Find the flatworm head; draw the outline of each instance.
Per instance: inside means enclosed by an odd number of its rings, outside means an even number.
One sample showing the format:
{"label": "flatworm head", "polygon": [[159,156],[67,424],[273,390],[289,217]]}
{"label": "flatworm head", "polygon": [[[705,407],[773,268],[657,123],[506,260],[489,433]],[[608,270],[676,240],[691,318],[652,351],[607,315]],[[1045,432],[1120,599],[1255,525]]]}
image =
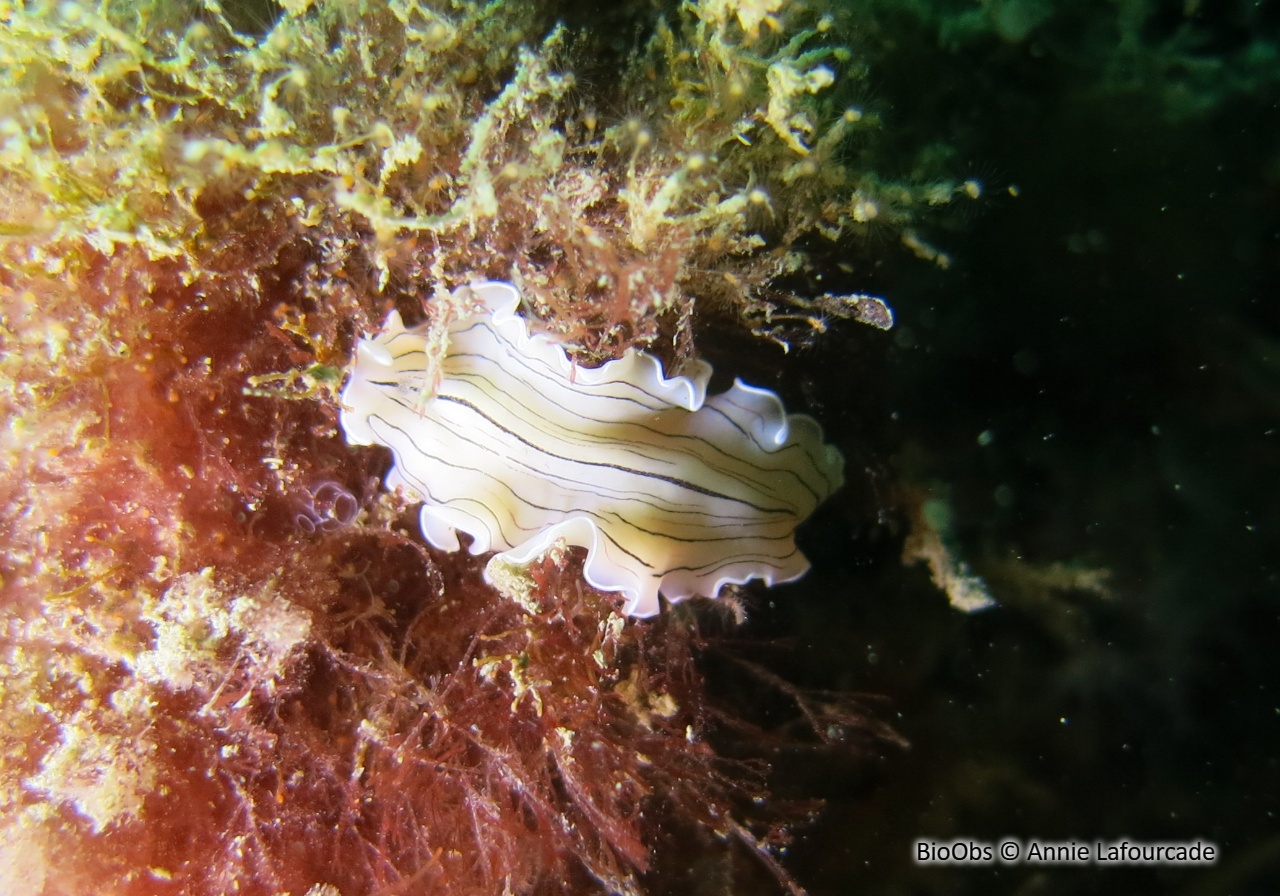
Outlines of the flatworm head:
{"label": "flatworm head", "polygon": [[699,361],[689,376],[664,377],[659,360],[636,349],[595,369],[575,368],[561,346],[543,335],[531,335],[517,311],[520,296],[510,283],[484,282],[462,288],[455,298],[481,310],[450,325],[447,349],[436,371],[428,371],[427,339],[422,329],[407,329],[394,311],[380,333],[359,343],[350,378],[342,394],[341,424],[349,443],[387,445],[395,458],[386,487],[400,487],[423,502],[420,517],[425,538],[438,549],[458,550],[457,530],[471,536],[471,554],[500,551],[507,562],[523,566],[545,552],[558,540],[587,549],[583,575],[594,587],[623,594],[629,614],[648,617],[660,610],[659,593],[671,602],[695,595],[715,596],[724,585],[759,579],[771,584],[797,579],[809,566],[794,542],[794,528],[842,483],[843,457],[825,443],[819,425],[806,415],[787,415],[776,394],[737,382],[728,392],[706,399],[710,367]]}

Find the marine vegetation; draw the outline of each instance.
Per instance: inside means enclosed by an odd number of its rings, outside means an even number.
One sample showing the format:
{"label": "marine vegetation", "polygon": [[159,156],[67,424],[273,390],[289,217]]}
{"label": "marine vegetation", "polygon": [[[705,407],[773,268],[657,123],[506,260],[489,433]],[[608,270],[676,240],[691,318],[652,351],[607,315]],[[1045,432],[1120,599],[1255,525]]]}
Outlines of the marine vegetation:
{"label": "marine vegetation", "polygon": [[700,0],[655,15],[645,3],[621,8],[637,44],[619,48],[554,4],[453,2],[68,2],[0,2],[0,441],[0,720],[0,865],[12,894],[641,892],[669,855],[716,850],[738,855],[798,893],[778,857],[788,818],[769,802],[764,766],[721,757],[708,740],[717,722],[696,661],[708,607],[629,621],[613,596],[584,582],[581,553],[552,549],[523,572],[529,587],[517,601],[485,583],[482,558],[436,552],[421,539],[405,496],[382,490],[386,451],[348,446],[338,433],[339,391],[355,346],[394,309],[443,357],[458,287],[485,278],[512,282],[525,298],[524,316],[586,368],[646,346],[674,373],[698,362],[698,334],[713,326],[789,347],[818,336],[840,317],[888,325],[887,306],[855,286],[871,263],[863,237],[942,259],[912,227],[922,209],[977,195],[976,184],[878,173],[879,114],[857,102],[868,78],[839,13],[781,0]]}

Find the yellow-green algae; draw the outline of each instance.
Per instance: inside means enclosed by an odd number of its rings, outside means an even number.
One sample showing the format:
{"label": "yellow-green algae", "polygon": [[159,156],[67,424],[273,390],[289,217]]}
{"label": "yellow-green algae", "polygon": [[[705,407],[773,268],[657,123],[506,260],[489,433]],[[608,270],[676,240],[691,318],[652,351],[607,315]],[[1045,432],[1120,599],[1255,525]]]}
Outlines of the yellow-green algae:
{"label": "yellow-green algae", "polygon": [[[781,1],[684,3],[673,26],[659,23],[647,49],[631,60],[621,90],[578,84],[571,70],[581,37],[552,26],[537,4],[314,3],[291,0],[261,37],[236,32],[217,3],[7,4],[3,11],[6,69],[0,108],[7,201],[0,230],[36,246],[30,261],[51,269],[68,263],[65,240],[83,240],[100,250],[135,242],[153,256],[191,257],[208,231],[198,203],[211,194],[232,193],[266,202],[304,233],[342,215],[359,227],[384,289],[410,250],[429,256],[416,274],[441,302],[447,285],[486,269],[508,277],[561,316],[582,315],[601,297],[628,296],[638,317],[713,297],[763,326],[784,297],[765,291],[770,280],[805,264],[796,242],[815,231],[835,240],[871,227],[894,229],[908,222],[915,206],[973,193],[973,183],[894,184],[848,163],[850,148],[879,122],[856,105],[834,104],[836,71],[857,82],[858,64],[838,41],[835,16]],[[608,345],[622,336],[577,334]],[[605,113],[626,104],[635,114]]]}
{"label": "yellow-green algae", "polygon": [[[356,490],[377,465],[335,445],[333,385],[356,331],[374,325],[389,304],[418,309],[443,333],[450,289],[478,275],[512,280],[585,362],[667,336],[674,361],[691,353],[694,306],[786,343],[794,323],[820,330],[830,316],[878,317],[866,296],[795,296],[778,279],[814,270],[804,248],[887,230],[924,256],[937,255],[908,228],[917,207],[975,193],[973,184],[896,183],[853,164],[880,124],[839,82],[863,77],[833,12],[780,0],[709,0],[681,5],[628,60],[620,85],[578,79],[597,43],[554,23],[554,8],[525,3],[306,2],[232,10],[214,2],[0,3],[0,359],[3,654],[0,658],[0,856],[15,893],[98,892],[293,892],[329,885],[314,851],[299,858],[276,840],[334,804],[330,841],[316,834],[314,850],[343,858],[347,886],[431,886],[438,892],[527,892],[564,873],[631,893],[648,862],[644,802],[656,791],[714,836],[746,836],[727,808],[690,675],[649,676],[644,638],[569,575],[535,570],[525,607],[573,606],[539,629],[510,601],[472,611],[474,585],[398,532],[392,498],[367,499],[353,533],[302,535],[288,527],[290,495],[334,474]],[[207,844],[192,820],[185,853],[138,834],[179,806],[226,828]],[[431,598],[432,625],[468,636],[436,644],[389,608],[409,581]],[[483,689],[506,688],[495,703],[545,737],[493,727]],[[314,410],[286,411],[269,396],[291,390],[320,400]],[[425,806],[408,798],[455,766],[463,770]],[[423,571],[391,575],[370,562],[377,549]],[[476,827],[469,848],[452,839],[463,815]],[[456,669],[432,666],[432,652],[454,657]],[[337,681],[324,700],[307,689]]]}

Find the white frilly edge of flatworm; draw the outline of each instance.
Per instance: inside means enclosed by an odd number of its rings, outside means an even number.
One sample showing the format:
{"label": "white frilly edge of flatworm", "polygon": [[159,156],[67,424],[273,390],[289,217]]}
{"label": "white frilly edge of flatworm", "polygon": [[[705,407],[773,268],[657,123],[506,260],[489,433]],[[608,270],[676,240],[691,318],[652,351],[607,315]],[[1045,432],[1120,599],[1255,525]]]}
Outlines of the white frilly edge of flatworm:
{"label": "white frilly edge of flatworm", "polygon": [[[519,315],[520,296],[513,284],[497,281],[474,282],[460,291],[478,298],[478,311],[466,320],[488,312],[494,328],[523,354],[547,364],[574,381],[590,385],[608,382],[627,381],[692,413],[705,405],[712,366],[701,358],[686,363],[687,373],[666,377],[659,358],[634,348],[628,349],[622,356],[594,368],[580,367],[571,360],[563,346],[547,335],[530,333],[526,319]],[[742,398],[752,406],[757,422],[752,434],[760,443],[780,448],[786,444],[790,436],[790,421],[797,419],[812,420],[804,415],[788,415],[780,399],[772,390],[751,386],[737,379],[728,394],[742,393]]]}
{"label": "white frilly edge of flatworm", "polygon": [[[484,280],[459,289],[454,296],[455,303],[472,311],[459,319],[460,323],[488,314],[492,328],[521,354],[556,371],[565,378],[586,385],[625,381],[692,413],[705,406],[712,367],[703,360],[690,361],[688,373],[667,377],[658,358],[633,348],[620,357],[593,369],[575,365],[561,345],[547,335],[529,332],[527,321],[517,313],[521,296],[512,284]],[[600,546],[603,536],[594,522],[583,516],[558,521],[526,541],[501,553],[496,559],[523,567],[548,551],[558,539],[587,549],[582,575],[596,589],[627,594],[626,613],[645,618],[659,611],[658,601],[645,595],[634,572],[610,564]],[[733,387],[712,401],[727,401],[748,412],[754,421],[751,434],[760,445],[780,449],[791,441],[793,427],[822,444],[821,426],[804,414],[788,415],[776,393],[735,380]],[[759,579],[769,585],[792,581],[807,572],[808,563],[793,574],[781,576],[748,560],[726,567],[708,589],[706,582],[663,582],[662,594],[672,601],[698,594],[714,596],[725,586]],[[424,504],[419,515],[424,537],[437,548],[455,552],[459,547],[458,528],[472,536],[469,552],[476,555],[492,551],[492,533],[472,531],[455,519],[449,507]],[[370,386],[356,375],[343,392],[342,428],[351,444],[376,444],[378,440],[357,408],[364,403],[361,392]],[[359,342],[355,366],[390,366],[392,360],[387,350],[370,340]],[[393,465],[386,482],[387,489],[401,487],[413,492]],[[382,333],[405,330],[398,312],[390,312]],[[827,444],[827,463],[839,467],[839,451]]]}
{"label": "white frilly edge of flatworm", "polygon": [[696,411],[704,404],[712,367],[702,360],[691,361],[689,375],[665,376],[658,358],[633,348],[628,350],[620,357],[595,368],[580,367],[571,360],[562,345],[547,335],[530,333],[526,319],[519,315],[520,297],[515,287],[505,282],[487,281],[472,284],[461,291],[479,299],[481,312],[489,314],[493,327],[524,355],[547,364],[575,382],[590,385],[607,382],[624,381],[636,383],[642,388],[690,411]]}

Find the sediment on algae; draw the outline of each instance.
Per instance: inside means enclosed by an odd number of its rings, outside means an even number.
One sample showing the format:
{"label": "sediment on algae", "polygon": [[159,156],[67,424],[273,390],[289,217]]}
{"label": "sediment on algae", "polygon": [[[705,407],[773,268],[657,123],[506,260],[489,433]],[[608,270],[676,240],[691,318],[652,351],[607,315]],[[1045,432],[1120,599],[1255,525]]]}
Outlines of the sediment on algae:
{"label": "sediment on algae", "polygon": [[697,628],[683,615],[638,625],[583,583],[572,553],[537,564],[521,604],[484,585],[478,560],[426,550],[399,499],[379,492],[385,456],[346,448],[336,431],[336,391],[354,339],[393,308],[444,333],[452,288],[480,276],[515,281],[538,316],[588,364],[651,342],[675,365],[695,352],[694,311],[784,342],[840,316],[881,320],[884,308],[865,296],[790,294],[780,278],[813,274],[812,246],[843,246],[870,229],[907,236],[916,209],[974,192],[963,184],[891,181],[865,166],[879,126],[872,112],[841,102],[841,82],[863,78],[835,16],[770,0],[714,0],[681,6],[628,59],[621,85],[576,77],[599,45],[536,4],[290,2],[239,8],[206,3],[16,3],[0,6],[0,320],[3,435],[0,705],[0,857],[13,893],[541,892],[640,889],[664,830],[686,830],[697,844],[739,839],[784,878],[742,807],[765,796],[755,770],[721,760],[706,742],[711,717],[695,663]]}

